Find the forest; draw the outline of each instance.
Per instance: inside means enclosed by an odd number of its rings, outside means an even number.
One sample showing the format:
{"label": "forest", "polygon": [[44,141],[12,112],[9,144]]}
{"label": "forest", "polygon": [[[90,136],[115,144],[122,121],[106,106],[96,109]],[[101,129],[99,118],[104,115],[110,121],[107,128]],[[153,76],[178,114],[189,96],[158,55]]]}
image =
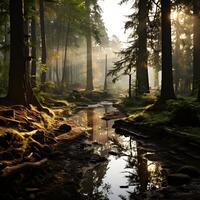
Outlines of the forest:
{"label": "forest", "polygon": [[199,154],[200,146],[200,0],[0,0],[0,200],[67,200],[165,200],[169,199],[178,200],[200,200],[200,158]]}

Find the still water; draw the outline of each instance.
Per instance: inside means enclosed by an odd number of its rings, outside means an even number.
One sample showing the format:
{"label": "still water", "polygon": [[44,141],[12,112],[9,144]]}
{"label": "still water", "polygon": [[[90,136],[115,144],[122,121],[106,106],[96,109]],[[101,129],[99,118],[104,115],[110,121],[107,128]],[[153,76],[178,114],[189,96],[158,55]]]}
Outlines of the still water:
{"label": "still water", "polygon": [[110,120],[106,121],[101,119],[105,113],[116,111],[116,109],[111,105],[104,105],[100,104],[96,106],[98,107],[86,108],[81,109],[71,118],[83,127],[88,127],[89,141],[95,144],[94,152],[105,157],[109,160],[100,164],[86,172],[82,181],[81,188],[82,186],[81,193],[85,195],[89,199],[107,199],[111,200],[134,199],[135,194],[148,190],[154,187],[159,188],[162,182],[161,167],[160,163],[147,160],[143,155],[150,153],[144,150],[139,143],[135,141],[133,137],[130,136],[126,137],[115,133],[115,131],[112,127],[114,120]]}

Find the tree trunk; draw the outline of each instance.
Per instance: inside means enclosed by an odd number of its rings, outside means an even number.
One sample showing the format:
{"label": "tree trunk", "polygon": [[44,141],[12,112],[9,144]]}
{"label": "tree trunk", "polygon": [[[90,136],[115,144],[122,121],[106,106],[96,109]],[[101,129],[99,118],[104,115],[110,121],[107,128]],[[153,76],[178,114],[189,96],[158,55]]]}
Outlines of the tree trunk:
{"label": "tree trunk", "polygon": [[181,56],[180,51],[181,53],[180,46],[181,42],[180,37],[180,32],[179,27],[180,25],[177,21],[177,24],[175,25],[177,25],[175,33],[176,33],[176,38],[174,39],[176,39],[174,51],[173,60],[174,70],[175,68],[174,73],[174,86],[175,92],[176,94],[180,92],[180,88],[179,85],[180,87],[181,73],[181,68],[180,64],[181,64],[180,60]]}
{"label": "tree trunk", "polygon": [[128,88],[129,92],[129,98],[133,97],[132,96],[132,76],[130,72],[129,77],[129,90]]}
{"label": "tree trunk", "polygon": [[159,73],[157,69],[155,67],[154,72],[154,86],[155,90],[158,90],[159,88]]}
{"label": "tree trunk", "polygon": [[143,0],[140,0],[139,3],[139,15],[138,34],[138,53],[136,66],[137,70],[136,69],[137,88],[137,94],[142,95],[140,94],[148,93],[149,91],[149,81],[148,77],[147,58],[148,60],[147,51],[147,30],[148,12],[148,2]]}
{"label": "tree trunk", "polygon": [[70,27],[70,23],[68,22],[67,26],[67,30],[66,34],[65,43],[64,58],[63,66],[62,81],[62,88],[66,87],[67,86],[68,88],[69,84],[69,70],[67,64],[67,57],[68,51],[69,35]]}
{"label": "tree trunk", "polygon": [[161,0],[161,4],[162,24],[162,74],[161,93],[161,100],[163,100],[174,99],[175,97],[173,83],[172,61],[172,50],[171,31],[171,22],[170,18],[171,10],[171,4],[170,0]]}
{"label": "tree trunk", "polygon": [[7,97],[10,102],[10,103],[17,104],[28,105],[31,101],[32,90],[31,90],[28,73],[28,70],[26,66],[25,51],[24,25],[23,15],[22,8],[22,0],[10,0],[9,8],[10,10],[10,61],[9,80],[9,84],[8,93]]}
{"label": "tree trunk", "polygon": [[149,176],[148,169],[148,163],[146,159],[145,160],[143,156],[146,152],[145,150],[140,148],[140,146],[139,142],[136,143],[137,153],[137,159],[138,161],[136,167],[137,165],[138,178],[139,184],[140,182],[140,187],[138,188],[141,193],[146,192],[147,190]]}
{"label": "tree trunk", "polygon": [[57,86],[60,87],[60,83],[59,72],[59,56],[60,42],[60,34],[59,34],[61,30],[60,31],[60,26],[59,26],[57,34],[58,39],[57,42],[57,52],[56,61],[56,65],[55,69],[56,77]]}
{"label": "tree trunk", "polygon": [[25,53],[26,67],[28,71],[28,75],[30,75],[30,63],[29,48],[29,38],[30,40],[29,33],[29,8],[30,4],[29,6],[30,2],[28,1],[24,1],[24,26],[25,42]]}
{"label": "tree trunk", "polygon": [[[46,67],[47,52],[46,49],[46,41],[45,30],[44,15],[44,0],[39,0],[39,4],[40,20],[41,35],[42,51],[42,57],[41,61],[42,65]],[[42,70],[41,79],[41,84],[44,86],[46,79],[46,70],[44,69]]]}
{"label": "tree trunk", "polygon": [[193,0],[193,6],[194,24],[194,28],[193,33],[194,31],[193,38],[193,42],[194,46],[193,51],[193,94],[197,94],[198,88],[200,89],[200,54],[200,34],[199,30],[200,24],[200,2],[195,0]]}
{"label": "tree trunk", "polygon": [[87,51],[87,79],[86,90],[91,91],[94,89],[93,82],[93,76],[92,59],[92,36],[91,31],[90,14],[90,5],[89,0],[87,0],[85,1],[87,13],[88,17],[87,15],[88,25],[88,30],[86,34]]}
{"label": "tree trunk", "polygon": [[2,75],[3,80],[1,80],[1,87],[5,89],[7,89],[8,85],[8,72],[9,68],[8,70],[9,62],[9,48],[8,50],[9,43],[8,28],[8,24],[7,19],[4,26],[4,39],[6,48],[4,49],[3,54],[3,64],[4,65],[0,66],[1,69],[0,72]]}
{"label": "tree trunk", "polygon": [[32,63],[31,68],[31,84],[33,88],[36,87],[36,72],[37,68],[36,63],[36,21],[34,16],[32,17],[31,26],[31,47],[32,45],[31,51],[32,61],[31,65]]}
{"label": "tree trunk", "polygon": [[107,75],[108,71],[107,73],[108,69],[107,71],[108,63],[107,59],[107,55],[106,53],[105,60],[105,74],[104,87],[104,91],[107,92]]}

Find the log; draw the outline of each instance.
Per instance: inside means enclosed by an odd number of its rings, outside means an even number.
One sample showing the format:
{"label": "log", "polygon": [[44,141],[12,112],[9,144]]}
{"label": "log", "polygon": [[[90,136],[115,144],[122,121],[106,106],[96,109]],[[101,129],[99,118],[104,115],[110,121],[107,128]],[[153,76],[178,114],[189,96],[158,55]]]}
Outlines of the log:
{"label": "log", "polygon": [[25,170],[26,169],[31,168],[31,169],[35,168],[39,168],[43,165],[47,163],[48,159],[46,158],[45,158],[41,160],[36,162],[26,162],[19,164],[18,164],[14,166],[8,166],[4,168],[1,172],[1,176],[2,178],[6,178],[7,177],[15,174]]}

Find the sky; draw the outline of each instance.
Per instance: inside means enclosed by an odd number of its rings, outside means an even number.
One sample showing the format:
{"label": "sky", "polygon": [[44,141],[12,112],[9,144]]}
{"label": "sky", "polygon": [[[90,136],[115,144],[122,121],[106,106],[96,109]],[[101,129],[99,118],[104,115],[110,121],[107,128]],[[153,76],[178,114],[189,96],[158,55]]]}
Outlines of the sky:
{"label": "sky", "polygon": [[131,13],[131,3],[126,3],[120,6],[119,4],[120,0],[99,0],[99,5],[101,6],[102,10],[102,16],[106,27],[108,32],[108,36],[111,37],[113,36],[111,35],[116,35],[122,42],[126,42],[127,40],[128,34],[125,34],[124,31],[124,26],[126,19],[127,21],[126,15],[132,14]]}

